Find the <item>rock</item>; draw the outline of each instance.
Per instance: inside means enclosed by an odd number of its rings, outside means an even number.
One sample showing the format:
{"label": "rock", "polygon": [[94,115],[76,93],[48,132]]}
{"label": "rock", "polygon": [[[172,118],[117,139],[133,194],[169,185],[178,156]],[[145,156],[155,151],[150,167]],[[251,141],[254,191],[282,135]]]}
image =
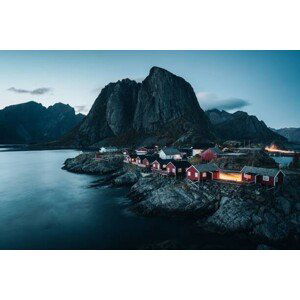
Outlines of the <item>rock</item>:
{"label": "rock", "polygon": [[118,186],[121,186],[132,185],[138,181],[138,177],[139,178],[137,174],[132,172],[128,172],[120,176],[115,179],[114,180],[114,184]]}
{"label": "rock", "polygon": [[277,242],[283,240],[287,238],[289,234],[289,227],[287,223],[282,220],[277,220],[265,219],[263,223],[259,225],[258,225],[254,228],[253,233],[259,237],[265,240]]}
{"label": "rock", "polygon": [[208,199],[203,195],[196,193],[191,189],[184,187],[184,183],[179,182],[174,179],[161,178],[152,176],[151,178],[141,178],[131,189],[131,190],[128,196],[138,202],[131,208],[140,214],[145,215],[174,216],[178,215],[185,216],[202,216],[215,208],[213,199]]}
{"label": "rock", "polygon": [[283,197],[279,197],[278,200],[279,207],[281,208],[285,215],[289,215],[291,211],[291,205],[289,201],[285,198]]}
{"label": "rock", "polygon": [[207,220],[207,225],[214,228],[218,231],[235,232],[244,231],[248,231],[251,229],[252,221],[252,214],[253,212],[251,208],[252,204],[248,201],[242,201],[238,199],[231,199],[223,205],[221,205],[219,209],[211,216]]}
{"label": "rock", "polygon": [[212,127],[204,112],[200,107],[196,96],[191,85],[182,78],[175,75],[161,68],[153,67],[148,75],[141,85],[138,95],[137,107],[136,107],[133,127],[138,132],[143,132],[150,136],[154,134],[157,138],[161,134],[174,142],[180,138],[183,144],[183,137],[188,131],[189,141],[184,139],[185,145],[192,143],[191,139],[215,138],[212,132]]}
{"label": "rock", "polygon": [[298,203],[295,203],[295,209],[298,211],[300,211],[300,202],[296,202]]}
{"label": "rock", "polygon": [[221,206],[225,204],[229,199],[228,197],[224,196],[221,198],[220,204]]}
{"label": "rock", "polygon": [[102,175],[107,174],[111,174],[120,171],[123,167],[123,155],[119,154],[108,154],[102,155],[99,159],[95,159],[95,153],[83,153],[74,158],[70,158],[66,160],[64,164],[63,169],[73,172],[78,173],[95,174]]}
{"label": "rock", "polygon": [[183,79],[163,69],[154,66],[145,80],[141,83],[126,79],[110,84],[103,88],[100,94],[95,101],[89,113],[80,125],[67,135],[62,138],[57,144],[64,145],[78,146],[103,145],[124,145],[129,146],[137,144],[164,144],[178,142],[186,144],[192,144],[197,141],[211,140],[215,140],[214,130],[209,120],[202,109],[201,109],[196,96],[190,84]]}

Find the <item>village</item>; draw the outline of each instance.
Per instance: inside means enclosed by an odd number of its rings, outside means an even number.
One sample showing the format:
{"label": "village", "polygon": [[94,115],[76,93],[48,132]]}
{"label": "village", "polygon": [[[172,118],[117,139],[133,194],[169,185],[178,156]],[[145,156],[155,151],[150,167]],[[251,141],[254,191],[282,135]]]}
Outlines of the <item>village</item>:
{"label": "village", "polygon": [[[113,147],[102,147],[96,151],[83,152],[74,158],[67,158],[62,169],[75,173],[97,175],[91,184],[92,188],[114,187],[118,189],[125,186],[129,203],[130,211],[143,216],[199,218],[199,227],[209,231],[220,233],[234,233],[245,232],[249,237],[272,243],[291,238],[292,243],[299,243],[298,239],[299,221],[298,212],[300,208],[299,197],[299,152],[293,153],[293,163],[289,166],[285,166],[274,159],[286,157],[273,157],[273,153],[266,150],[266,145],[244,145],[231,147],[224,144],[211,144],[200,147],[178,147],[172,146],[160,147],[156,146],[148,147],[144,146],[128,149]],[[296,237],[290,237],[295,231]],[[279,155],[278,148],[275,155]]]}
{"label": "village", "polygon": [[[229,158],[234,161],[243,157],[251,152],[253,153],[263,151],[261,148],[239,148],[238,151],[229,151],[226,147],[222,150],[216,144],[214,147],[204,148],[186,148],[164,147],[160,149],[156,146],[151,148],[145,147],[140,147],[134,150],[121,150],[124,157],[124,163],[134,165],[142,169],[143,172],[148,174],[151,173],[158,176],[167,177],[175,177],[178,179],[185,179],[195,184],[210,180],[242,184],[256,184],[270,188],[280,188],[284,183],[285,171],[281,168],[257,167],[250,165],[244,165],[239,169],[235,168],[233,169],[221,168],[214,162],[219,158]],[[108,153],[119,152],[120,149],[113,147],[102,147],[96,155],[94,159],[99,159],[103,153]]]}

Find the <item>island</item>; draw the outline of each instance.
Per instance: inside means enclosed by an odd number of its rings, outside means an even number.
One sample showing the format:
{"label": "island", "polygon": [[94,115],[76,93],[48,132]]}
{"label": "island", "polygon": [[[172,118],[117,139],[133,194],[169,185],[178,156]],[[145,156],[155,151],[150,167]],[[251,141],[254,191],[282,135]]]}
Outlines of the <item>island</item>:
{"label": "island", "polygon": [[[140,147],[136,149],[117,149],[103,147],[100,151],[86,152],[65,161],[63,169],[71,172],[100,175],[100,179],[92,186],[105,185],[112,188],[120,186],[129,186],[130,190],[127,196],[132,200],[131,210],[137,214],[150,217],[157,216],[168,218],[176,217],[181,218],[193,219],[195,226],[207,231],[227,235],[241,235],[256,243],[260,247],[280,249],[298,247],[300,235],[300,177],[299,172],[278,169],[278,165],[265,150],[256,148],[240,148],[230,153],[226,147],[222,149],[216,147],[205,149],[179,148],[170,147],[154,148]],[[191,169],[198,170],[198,176],[191,178]]]}

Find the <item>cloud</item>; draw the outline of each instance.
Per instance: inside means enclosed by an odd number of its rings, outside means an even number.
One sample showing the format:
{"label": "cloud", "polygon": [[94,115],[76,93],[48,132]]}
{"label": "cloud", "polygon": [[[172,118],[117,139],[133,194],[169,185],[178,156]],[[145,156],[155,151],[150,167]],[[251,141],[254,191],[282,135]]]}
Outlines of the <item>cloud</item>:
{"label": "cloud", "polygon": [[217,94],[205,92],[200,92],[196,95],[200,105],[204,110],[214,109],[225,110],[233,110],[242,108],[249,105],[251,103],[246,100],[232,97],[230,98],[221,99]]}
{"label": "cloud", "polygon": [[89,109],[86,105],[81,105],[77,106],[74,106],[74,108],[76,112],[77,113],[81,113],[85,114],[88,113]]}
{"label": "cloud", "polygon": [[12,87],[7,90],[9,91],[21,94],[25,94],[38,95],[42,95],[47,93],[51,91],[52,89],[47,87],[43,87],[31,90],[20,89],[18,88]]}

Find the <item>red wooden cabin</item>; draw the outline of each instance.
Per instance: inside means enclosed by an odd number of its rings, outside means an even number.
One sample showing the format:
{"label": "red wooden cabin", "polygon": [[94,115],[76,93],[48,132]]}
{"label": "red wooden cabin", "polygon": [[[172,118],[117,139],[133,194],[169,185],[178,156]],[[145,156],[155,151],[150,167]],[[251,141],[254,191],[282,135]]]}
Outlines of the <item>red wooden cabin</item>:
{"label": "red wooden cabin", "polygon": [[201,153],[201,157],[203,161],[208,162],[209,162],[213,159],[218,157],[222,155],[224,153],[217,147],[213,147],[215,148],[210,148],[205,151]]}
{"label": "red wooden cabin", "polygon": [[180,175],[184,176],[186,172],[186,169],[190,167],[192,165],[187,161],[173,161],[168,163],[166,169],[169,175],[176,176],[180,176]]}
{"label": "red wooden cabin", "polygon": [[135,164],[138,156],[135,154],[131,154],[129,157],[129,159],[130,163],[131,163]]}
{"label": "red wooden cabin", "polygon": [[142,160],[142,164],[146,166],[147,167],[151,167],[152,163],[157,159],[158,159],[158,155],[151,155],[147,156],[144,156],[146,157]]}
{"label": "red wooden cabin", "polygon": [[265,186],[274,186],[283,184],[285,175],[281,170],[277,169],[272,169],[256,167],[248,166],[244,166],[241,172],[243,177],[247,181],[258,183]]}
{"label": "red wooden cabin", "polygon": [[163,159],[157,158],[159,159],[154,160],[152,164],[152,168],[155,170],[166,170],[166,168],[168,163],[174,161],[172,160],[167,159]]}
{"label": "red wooden cabin", "polygon": [[193,181],[209,180],[218,178],[218,174],[219,170],[218,166],[215,164],[207,163],[209,164],[205,164],[193,165],[186,169],[186,174],[187,178]]}

